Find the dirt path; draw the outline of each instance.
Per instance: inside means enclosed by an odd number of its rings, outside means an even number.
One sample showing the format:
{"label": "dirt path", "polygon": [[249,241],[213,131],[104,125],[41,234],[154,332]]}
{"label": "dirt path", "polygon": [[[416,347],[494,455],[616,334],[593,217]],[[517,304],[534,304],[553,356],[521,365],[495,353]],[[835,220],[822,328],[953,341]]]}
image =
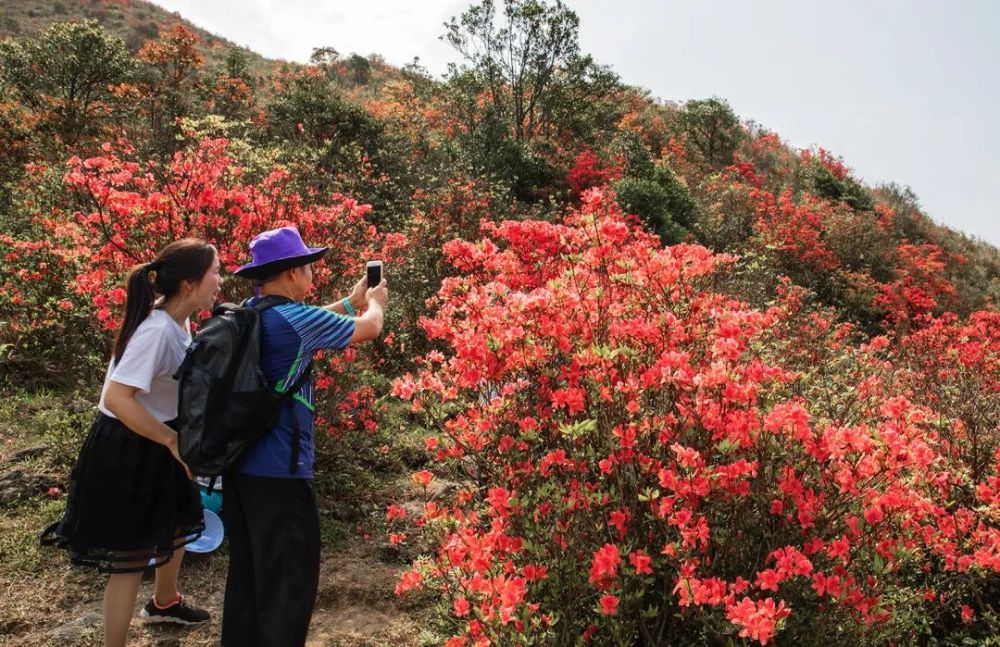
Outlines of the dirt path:
{"label": "dirt path", "polygon": [[[322,561],[320,586],[307,645],[311,647],[383,646],[404,647],[421,645],[419,611],[395,596],[393,591],[399,566],[380,561],[376,540],[351,539],[337,552],[325,552]],[[33,580],[2,578],[0,593],[0,644],[22,647],[91,646],[102,644],[101,584],[97,576],[67,567],[66,577]],[[213,619],[205,626],[186,628],[158,625],[146,626],[138,618],[138,609],[152,591],[152,581],[144,581],[132,626],[130,646],[185,647],[217,645],[223,597],[226,560],[222,553],[186,563],[183,578],[191,599],[213,611]]]}
{"label": "dirt path", "polygon": [[314,647],[329,645],[344,646],[417,646],[421,644],[420,637],[419,609],[414,609],[394,594],[397,573],[400,567],[388,565],[378,560],[376,546],[373,542],[357,541],[334,559],[325,561],[322,568],[316,611],[313,618],[308,645]]}

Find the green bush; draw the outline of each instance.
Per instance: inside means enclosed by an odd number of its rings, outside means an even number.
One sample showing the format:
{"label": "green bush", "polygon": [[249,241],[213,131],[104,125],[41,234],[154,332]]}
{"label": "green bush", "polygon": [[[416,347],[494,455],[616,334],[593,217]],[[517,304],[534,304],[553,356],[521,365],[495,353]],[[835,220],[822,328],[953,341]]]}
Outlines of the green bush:
{"label": "green bush", "polygon": [[820,164],[816,164],[813,169],[812,185],[816,194],[829,200],[843,202],[860,211],[872,211],[875,205],[870,193],[865,187],[850,177],[846,177],[842,180],[833,175],[829,170]]}
{"label": "green bush", "polygon": [[624,211],[638,216],[666,244],[677,244],[687,237],[694,218],[695,206],[686,188],[666,166],[661,165],[655,168],[650,178],[634,177],[626,177],[616,183],[614,189],[618,196],[618,202]]}

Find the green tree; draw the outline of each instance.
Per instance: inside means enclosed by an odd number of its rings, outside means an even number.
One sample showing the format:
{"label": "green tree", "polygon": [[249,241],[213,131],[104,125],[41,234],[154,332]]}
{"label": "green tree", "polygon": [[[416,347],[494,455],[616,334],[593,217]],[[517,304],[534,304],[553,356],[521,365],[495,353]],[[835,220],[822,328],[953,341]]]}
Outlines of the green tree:
{"label": "green tree", "polygon": [[58,23],[51,25],[39,38],[18,42],[10,39],[0,43],[0,76],[22,102],[31,108],[40,118],[40,124],[52,130],[69,146],[75,145],[84,137],[98,132],[115,118],[120,106],[111,88],[129,80],[135,67],[122,40],[107,33],[93,21],[77,23]]}
{"label": "green tree", "polygon": [[310,58],[310,64],[318,67],[329,68],[337,62],[340,56],[339,52],[332,46],[321,47],[313,48]]}
{"label": "green tree", "polygon": [[287,72],[282,81],[282,87],[267,107],[267,134],[270,141],[281,149],[285,158],[299,165],[296,174],[307,187],[320,193],[336,191],[365,196],[366,202],[383,208],[394,188],[395,170],[402,155],[388,153],[384,124],[362,108],[346,100],[323,75],[308,71]]}
{"label": "green tree", "polygon": [[[474,81],[476,90],[488,96],[491,114],[508,127],[515,141],[527,142],[540,133],[550,134],[552,125],[564,127],[585,118],[596,100],[605,100],[620,87],[619,79],[609,68],[597,65],[591,56],[581,53],[578,40],[579,18],[559,0],[551,4],[543,0],[503,0],[502,16],[498,15],[495,0],[484,0],[445,24],[447,31],[443,38],[464,57],[463,64],[450,66],[448,78]],[[577,127],[574,134],[583,134],[587,127]]]}
{"label": "green tree", "polygon": [[[462,55],[477,80],[488,93],[494,112],[511,127],[515,139],[520,142],[530,139],[543,116],[539,104],[555,84],[557,73],[579,57],[578,31],[579,21],[577,15],[558,0],[552,6],[540,0],[503,0],[503,22],[498,19],[495,1],[483,0],[460,16],[445,23],[447,31],[443,38]],[[453,77],[464,72],[465,68],[453,66],[449,74]]]}
{"label": "green tree", "polygon": [[228,51],[221,65],[215,70],[214,75],[204,75],[204,81],[197,89],[209,113],[221,116],[227,121],[248,125],[257,109],[254,80],[250,68],[249,59],[245,51],[234,47]]}
{"label": "green tree", "polygon": [[310,58],[310,64],[321,69],[328,79],[333,80],[337,78],[340,65],[340,53],[332,46],[321,47],[313,48]]}
{"label": "green tree", "polygon": [[271,134],[283,140],[296,140],[305,137],[310,143],[328,146],[330,158],[336,158],[339,149],[355,143],[368,154],[373,154],[381,140],[383,133],[382,125],[366,111],[342,98],[322,76],[298,73],[291,73],[284,81],[284,88],[276,94],[268,109],[268,121]]}
{"label": "green tree", "polygon": [[482,175],[509,188],[514,196],[523,200],[543,199],[562,173],[553,163],[552,144],[563,138],[590,143],[596,130],[611,129],[620,110],[609,99],[620,86],[617,76],[580,51],[578,39],[579,17],[559,0],[503,0],[502,5],[490,0],[483,0],[446,23],[444,39],[463,56],[462,62],[450,65],[443,100],[452,118],[463,126],[455,142],[457,153],[473,175]]}
{"label": "green tree", "polygon": [[349,74],[352,81],[357,85],[363,85],[367,84],[371,76],[371,65],[368,59],[357,54],[353,54],[343,63]]}
{"label": "green tree", "polygon": [[159,154],[172,154],[179,145],[178,119],[198,115],[202,106],[196,99],[205,86],[200,71],[204,59],[198,47],[199,39],[196,33],[178,24],[169,30],[162,32],[157,40],[147,42],[137,54],[137,59],[141,62],[136,87],[139,93],[141,109],[148,122],[148,132],[154,151]]}
{"label": "green tree", "polygon": [[575,57],[561,68],[550,89],[540,100],[541,113],[537,121],[537,131],[550,138],[565,134],[575,141],[595,146],[607,144],[605,136],[616,132],[618,124],[626,110],[618,92],[623,88],[619,77],[608,67],[597,64],[590,54]]}
{"label": "green tree", "polygon": [[242,80],[252,89],[255,85],[250,69],[249,57],[245,51],[234,47],[229,50],[224,60],[224,73],[227,78],[238,79]]}
{"label": "green tree", "polygon": [[813,164],[812,173],[813,188],[817,195],[835,201],[843,202],[860,211],[872,211],[875,206],[869,191],[862,185],[849,176],[839,180],[828,168],[817,162]]}
{"label": "green tree", "polygon": [[695,151],[699,154],[702,164],[713,170],[722,168],[732,163],[734,153],[744,134],[738,118],[725,100],[713,97],[708,99],[687,101],[677,115],[679,128]]}

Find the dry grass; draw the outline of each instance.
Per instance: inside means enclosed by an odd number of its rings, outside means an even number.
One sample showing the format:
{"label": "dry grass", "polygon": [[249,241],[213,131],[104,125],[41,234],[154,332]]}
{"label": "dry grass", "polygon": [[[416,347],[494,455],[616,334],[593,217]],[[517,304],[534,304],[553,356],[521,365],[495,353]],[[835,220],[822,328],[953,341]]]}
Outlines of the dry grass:
{"label": "dry grass", "polygon": [[[392,592],[395,581],[395,568],[382,563],[362,541],[356,540],[341,551],[324,551],[320,588],[308,643],[312,647],[327,646],[418,646],[423,644],[417,610],[403,608]],[[102,645],[101,606],[104,579],[94,574],[69,566],[64,556],[53,551],[52,555],[44,556],[40,573],[0,576],[0,645],[16,645],[20,647],[93,646]],[[160,625],[144,625],[138,618],[138,610],[152,592],[151,577],[143,582],[130,635],[130,645],[147,646],[195,647],[218,644],[227,560],[223,549],[216,554],[186,561],[182,574],[183,589],[194,602],[213,611],[213,618],[205,625],[190,628]]]}

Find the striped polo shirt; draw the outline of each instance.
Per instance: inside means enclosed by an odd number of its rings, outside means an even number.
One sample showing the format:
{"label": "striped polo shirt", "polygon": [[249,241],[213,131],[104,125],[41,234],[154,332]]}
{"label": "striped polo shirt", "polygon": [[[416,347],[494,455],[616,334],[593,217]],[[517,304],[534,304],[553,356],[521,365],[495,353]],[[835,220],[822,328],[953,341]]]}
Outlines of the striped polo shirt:
{"label": "striped polo shirt", "polygon": [[[355,329],[354,320],[322,308],[291,302],[269,308],[261,314],[261,367],[268,379],[281,393],[292,387],[306,369],[314,352],[321,349],[342,349],[348,345]],[[241,473],[256,476],[284,478],[312,478],[315,453],[313,426],[314,395],[312,381],[307,379],[293,399],[292,406],[284,406],[274,427],[246,452],[240,467]],[[290,467],[294,429],[292,416],[296,416],[299,424],[300,444],[297,469],[293,472]],[[247,301],[247,305],[253,305],[258,299],[254,298]]]}

